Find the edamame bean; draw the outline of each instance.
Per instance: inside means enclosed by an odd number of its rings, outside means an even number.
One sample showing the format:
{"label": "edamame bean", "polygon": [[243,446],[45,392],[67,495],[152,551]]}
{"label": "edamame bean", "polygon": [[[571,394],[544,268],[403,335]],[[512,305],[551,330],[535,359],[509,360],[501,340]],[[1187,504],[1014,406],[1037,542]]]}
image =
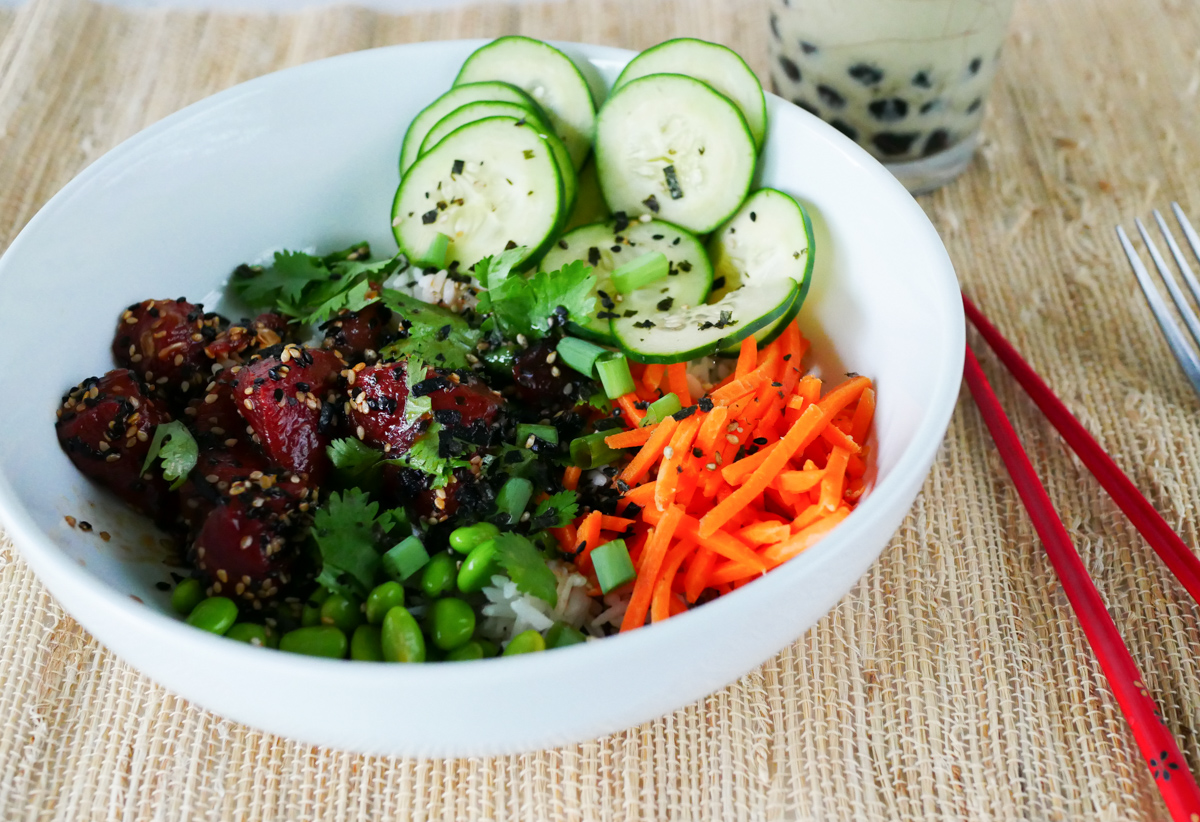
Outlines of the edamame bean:
{"label": "edamame bean", "polygon": [[476,641],[470,641],[446,654],[445,661],[466,661],[479,660],[484,658],[484,648]]}
{"label": "edamame bean", "polygon": [[481,639],[472,640],[482,648],[484,658],[490,658],[498,656],[500,653],[500,647],[493,642],[481,638]]}
{"label": "edamame bean", "polygon": [[498,536],[500,532],[497,526],[487,522],[481,522],[468,526],[463,526],[456,529],[449,535],[449,543],[452,548],[462,554],[468,554],[477,546]]}
{"label": "edamame bean", "polygon": [[181,615],[186,616],[205,598],[204,588],[200,580],[188,578],[179,582],[172,593],[171,602],[172,608]]}
{"label": "edamame bean", "polygon": [[353,632],[355,628],[363,622],[362,608],[359,600],[337,593],[332,593],[321,606],[321,614],[320,621],[322,625],[331,625],[348,634]]}
{"label": "edamame bean", "polygon": [[201,601],[191,612],[186,620],[189,625],[220,635],[225,634],[236,621],[238,614],[237,606],[233,601],[225,597],[210,597]]}
{"label": "edamame bean", "polygon": [[355,630],[350,643],[350,656],[352,660],[382,662],[383,658],[381,639],[381,629],[374,625],[360,625]]}
{"label": "edamame bean", "polygon": [[304,627],[316,626],[321,624],[321,607],[330,595],[330,591],[322,587],[320,587],[310,594],[304,605],[301,615],[301,625]]}
{"label": "edamame bean", "polygon": [[389,610],[383,620],[381,632],[381,649],[384,660],[391,662],[423,662],[427,658],[424,637],[416,620],[406,608],[398,606]]}
{"label": "edamame bean", "polygon": [[345,658],[348,644],[346,636],[340,629],[326,624],[299,628],[284,634],[280,641],[279,650],[311,656],[339,659]]}
{"label": "edamame bean", "polygon": [[438,648],[448,651],[456,649],[469,641],[475,629],[476,619],[473,609],[463,600],[451,597],[438,600],[433,604],[430,619],[431,633],[433,642]]}
{"label": "edamame bean", "polygon": [[457,572],[457,562],[449,552],[442,552],[433,556],[422,571],[421,580],[421,590],[430,598],[441,596],[453,588]]}
{"label": "edamame bean", "polygon": [[545,636],[546,647],[551,649],[564,647],[585,642],[587,638],[579,631],[562,622],[556,622],[547,632]]}
{"label": "edamame bean", "polygon": [[225,633],[225,637],[231,639],[262,647],[276,648],[278,644],[278,635],[271,629],[263,625],[252,623],[236,623]]}
{"label": "edamame bean", "polygon": [[546,646],[544,638],[535,629],[530,629],[513,637],[503,652],[503,656],[508,656],[526,653],[545,651]]}
{"label": "edamame bean", "polygon": [[481,591],[490,581],[492,576],[500,571],[496,559],[496,543],[490,540],[475,547],[463,562],[457,576],[458,589],[464,593],[475,593]]}
{"label": "edamame bean", "polygon": [[398,582],[388,581],[374,588],[367,597],[365,614],[368,623],[372,625],[380,625],[385,615],[392,607],[403,606],[405,601],[404,589]]}

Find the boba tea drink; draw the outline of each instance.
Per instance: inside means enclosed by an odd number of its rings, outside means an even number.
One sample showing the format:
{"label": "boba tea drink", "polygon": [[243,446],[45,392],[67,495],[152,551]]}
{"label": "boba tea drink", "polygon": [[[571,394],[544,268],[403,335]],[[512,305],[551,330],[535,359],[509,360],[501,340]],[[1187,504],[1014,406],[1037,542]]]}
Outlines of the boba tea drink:
{"label": "boba tea drink", "polygon": [[771,79],[776,93],[824,119],[887,165],[914,193],[931,190],[949,181],[966,167],[974,150],[988,91],[994,76],[1013,4],[1012,0],[771,0]]}

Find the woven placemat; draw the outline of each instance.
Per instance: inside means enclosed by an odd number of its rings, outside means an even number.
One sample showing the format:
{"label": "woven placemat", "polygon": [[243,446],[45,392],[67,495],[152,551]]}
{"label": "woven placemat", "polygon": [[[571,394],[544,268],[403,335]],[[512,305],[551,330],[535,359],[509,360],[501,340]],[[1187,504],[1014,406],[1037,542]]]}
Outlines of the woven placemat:
{"label": "woven placemat", "polygon": [[[105,651],[60,609],[0,535],[0,817],[16,819],[822,819],[1166,819],[1166,811],[971,403],[963,398],[924,492],[876,566],[825,619],[781,655],[719,693],[637,729],[568,748],[491,760],[399,760],[312,748],[245,728],[193,707],[137,674]],[[986,123],[987,139],[968,175],[922,202],[944,238],[965,286],[1192,545],[1200,527],[1200,407],[1174,364],[1114,243],[1111,226],[1174,199],[1200,218],[1200,5],[1191,0],[1020,2]],[[711,0],[566,0],[558,3],[464,7],[397,18],[340,7],[279,16],[118,9],[74,0],[32,0],[17,10],[0,8],[0,243],[7,243],[45,201],[83,167],[130,134],[186,104],[264,72],[350,50],[406,41],[517,33],[640,48],[674,35],[697,35],[732,45],[766,76],[766,3]],[[985,355],[985,365],[1194,770],[1200,767],[1200,612],[1024,397]]]}

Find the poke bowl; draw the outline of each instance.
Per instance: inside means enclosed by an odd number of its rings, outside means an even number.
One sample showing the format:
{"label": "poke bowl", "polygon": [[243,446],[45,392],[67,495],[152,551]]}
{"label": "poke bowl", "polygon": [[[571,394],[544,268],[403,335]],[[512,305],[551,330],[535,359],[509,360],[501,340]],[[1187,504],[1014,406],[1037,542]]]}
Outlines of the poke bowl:
{"label": "poke bowl", "polygon": [[[939,237],[918,205],[881,165],[837,131],[774,95],[766,95],[760,134],[735,135],[751,149],[745,189],[776,191],[805,215],[810,264],[800,293],[769,318],[798,328],[807,342],[802,369],[835,385],[848,375],[868,377],[875,391],[874,417],[853,509],[842,507],[835,528],[752,580],[740,579],[703,604],[677,597],[669,618],[551,650],[448,664],[371,664],[275,651],[206,632],[183,622],[171,607],[180,561],[167,536],[77,470],[55,434],[55,412],[83,376],[112,370],[112,325],[145,298],[185,296],[189,303],[226,307],[230,271],[256,277],[284,248],[323,253],[365,240],[377,255],[392,255],[415,235],[445,264],[445,241],[437,238],[438,206],[406,226],[397,157],[412,121],[459,78],[465,62],[487,42],[467,40],[388,47],[331,58],[252,80],[188,107],[133,137],[90,166],[44,206],[0,259],[0,320],[9,353],[0,363],[0,382],[11,387],[0,435],[0,521],[30,566],[63,607],[112,652],[152,679],[206,709],[263,730],[312,743],[371,753],[426,756],[494,755],[572,743],[630,727],[696,700],[753,669],[816,623],[865,574],[899,526],[928,474],[957,399],[964,349],[963,316],[956,277]],[[625,101],[652,91],[656,75],[620,83],[633,51],[558,42],[600,103],[617,84]],[[738,354],[776,345],[761,322],[724,351],[704,392],[744,375]],[[667,202],[687,179],[666,177],[662,208],[716,245],[747,191],[711,225]],[[631,323],[619,334],[612,325],[641,382],[661,335]],[[498,116],[452,129],[437,147],[474,128],[529,125]],[[658,412],[663,429],[707,407],[686,404]],[[712,498],[712,509],[735,506],[727,488]],[[550,215],[556,233],[543,246],[562,236],[567,218]],[[690,315],[686,331],[717,337]],[[643,199],[603,184],[606,197]],[[615,163],[597,149],[602,178]],[[618,398],[598,399],[607,415]],[[693,512],[703,535],[706,511]]]}

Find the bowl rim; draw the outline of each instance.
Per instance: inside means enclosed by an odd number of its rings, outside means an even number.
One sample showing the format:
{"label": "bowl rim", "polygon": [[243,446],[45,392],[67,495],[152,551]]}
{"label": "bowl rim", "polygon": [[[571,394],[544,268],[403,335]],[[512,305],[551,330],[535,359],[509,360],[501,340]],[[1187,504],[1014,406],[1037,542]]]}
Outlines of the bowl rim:
{"label": "bowl rim", "polygon": [[[948,338],[945,358],[932,369],[927,404],[908,444],[889,473],[879,481],[852,514],[815,547],[760,578],[700,608],[637,631],[544,654],[482,660],[488,671],[506,676],[513,671],[536,677],[586,654],[592,664],[605,664],[606,658],[623,656],[637,647],[671,641],[674,633],[689,631],[695,621],[734,612],[743,601],[771,587],[789,587],[838,555],[842,547],[863,537],[877,518],[896,504],[910,486],[920,487],[942,442],[959,396],[965,341],[963,311],[955,271],[938,234],[919,204],[881,164],[826,122],[765,91],[772,114],[784,107],[841,149],[851,163],[864,168],[876,184],[902,195],[934,258],[938,261],[936,310]],[[37,524],[15,493],[12,478],[0,467],[0,523],[37,576],[69,615],[104,609],[116,620],[154,640],[184,643],[206,653],[216,652],[274,675],[352,672],[353,677],[388,682],[404,679],[429,685],[477,679],[476,665],[374,666],[281,653],[271,654],[198,631],[170,614],[134,601],[77,564]],[[0,257],[0,285],[10,261],[60,206],[74,198],[81,189],[172,131],[227,104],[269,91],[276,83],[296,81],[328,70],[329,66],[376,60],[403,50],[464,48],[490,42],[490,37],[397,44],[342,54],[271,72],[222,90],[178,110],[124,140],[80,172],[41,206]],[[616,47],[550,40],[553,45],[596,64],[628,62],[637,52]],[[89,620],[78,619],[95,639]]]}

